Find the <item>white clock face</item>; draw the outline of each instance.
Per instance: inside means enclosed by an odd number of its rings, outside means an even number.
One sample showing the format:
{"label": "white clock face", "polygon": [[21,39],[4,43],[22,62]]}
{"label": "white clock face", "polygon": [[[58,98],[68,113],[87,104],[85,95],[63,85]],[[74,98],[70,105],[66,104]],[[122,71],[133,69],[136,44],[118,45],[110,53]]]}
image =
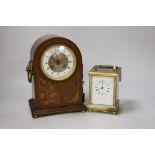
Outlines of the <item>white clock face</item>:
{"label": "white clock face", "polygon": [[112,105],[113,105],[113,98],[114,82],[114,78],[112,77],[106,77],[96,76],[92,76],[92,92],[91,103],[96,104]]}
{"label": "white clock face", "polygon": [[76,66],[76,57],[73,51],[69,48],[63,45],[53,45],[45,50],[44,53],[41,58],[41,67],[44,74],[49,78],[55,80],[62,80],[66,79],[72,75],[75,70]]}

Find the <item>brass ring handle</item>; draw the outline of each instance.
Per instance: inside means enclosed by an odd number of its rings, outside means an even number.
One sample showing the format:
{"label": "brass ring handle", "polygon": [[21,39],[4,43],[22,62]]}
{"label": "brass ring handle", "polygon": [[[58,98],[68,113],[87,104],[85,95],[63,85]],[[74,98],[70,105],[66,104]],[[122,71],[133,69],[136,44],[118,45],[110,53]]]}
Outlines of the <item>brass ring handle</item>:
{"label": "brass ring handle", "polygon": [[28,80],[31,84],[32,80],[32,73],[31,75],[28,71],[27,76],[28,76]]}
{"label": "brass ring handle", "polygon": [[26,69],[28,80],[31,84],[32,81],[33,71],[33,62],[34,61],[30,60],[26,68]]}
{"label": "brass ring handle", "polygon": [[119,79],[119,81],[122,81],[122,68],[120,67],[118,67]]}
{"label": "brass ring handle", "polygon": [[119,81],[122,81],[122,68],[114,65],[113,68],[115,70],[117,70],[119,77]]}

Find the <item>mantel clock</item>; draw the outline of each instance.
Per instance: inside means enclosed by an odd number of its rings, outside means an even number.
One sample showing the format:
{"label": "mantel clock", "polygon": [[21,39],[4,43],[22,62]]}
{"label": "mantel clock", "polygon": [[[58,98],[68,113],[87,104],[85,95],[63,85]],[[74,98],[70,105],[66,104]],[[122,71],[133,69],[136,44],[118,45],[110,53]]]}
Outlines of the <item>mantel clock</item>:
{"label": "mantel clock", "polygon": [[32,82],[32,97],[29,101],[29,103],[32,114],[33,117],[37,117],[42,116],[62,113],[75,112],[85,111],[86,109],[83,103],[84,99],[83,86],[83,69],[82,58],[81,53],[78,47],[70,40],[63,37],[58,36],[54,35],[47,35],[38,39],[33,45],[30,54],[30,59],[29,63],[27,67],[28,78],[29,82]]}
{"label": "mantel clock", "polygon": [[95,65],[89,72],[89,98],[88,111],[94,111],[107,112],[111,112],[114,114],[116,114],[118,110],[119,106],[118,91],[118,83],[121,79],[121,68],[116,66],[111,66]]}

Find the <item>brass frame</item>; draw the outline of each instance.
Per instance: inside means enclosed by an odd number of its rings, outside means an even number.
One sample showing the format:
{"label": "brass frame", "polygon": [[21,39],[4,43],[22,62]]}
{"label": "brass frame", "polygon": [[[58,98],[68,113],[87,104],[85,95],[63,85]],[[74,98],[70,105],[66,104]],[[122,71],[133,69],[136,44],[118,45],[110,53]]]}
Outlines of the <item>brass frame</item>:
{"label": "brass frame", "polygon": [[60,44],[56,44],[54,45],[53,45],[49,47],[45,50],[47,50],[47,49],[52,47],[55,46],[59,46],[60,45],[65,46],[65,49],[66,47],[69,52],[70,50],[70,52],[73,57],[73,66],[71,70],[70,69],[70,73],[69,71],[65,76],[59,77],[55,77],[57,78],[50,76],[48,75],[50,74],[46,74],[48,73],[44,70],[43,63],[43,58],[45,54],[45,52],[42,54],[41,59],[41,69],[46,76],[50,79],[58,81],[61,81],[66,79],[70,77],[74,72],[76,68],[77,64],[77,60],[75,54],[70,48],[65,45]]}
{"label": "brass frame", "polygon": [[[120,102],[117,98],[117,81],[119,77],[119,81],[121,76],[120,73],[120,68],[117,67],[118,70],[114,70],[114,72],[110,73],[106,72],[102,73],[103,72],[97,72],[90,70],[89,74],[88,72],[89,78],[89,104],[87,106],[89,112],[93,111],[108,112],[113,112],[111,113],[116,114],[118,112],[119,106],[119,102]],[[105,104],[100,105],[93,103],[92,102],[92,77],[94,76],[110,77],[114,78],[114,82],[113,95],[113,105],[103,105]],[[104,67],[108,67],[108,68],[111,66],[101,66]],[[94,66],[97,67],[101,67],[99,66]]]}

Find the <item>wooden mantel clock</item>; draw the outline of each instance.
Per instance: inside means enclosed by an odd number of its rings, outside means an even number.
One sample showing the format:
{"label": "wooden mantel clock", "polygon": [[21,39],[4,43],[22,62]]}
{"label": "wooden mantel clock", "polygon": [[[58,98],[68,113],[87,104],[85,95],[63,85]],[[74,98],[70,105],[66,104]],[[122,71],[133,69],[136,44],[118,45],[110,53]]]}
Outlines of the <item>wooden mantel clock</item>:
{"label": "wooden mantel clock", "polygon": [[83,103],[84,99],[83,86],[83,69],[82,58],[81,53],[78,47],[71,41],[65,38],[59,36],[53,35],[47,35],[38,39],[33,45],[30,54],[30,59],[29,63],[27,67],[28,77],[29,82],[33,81],[32,82],[32,99],[29,100],[29,103],[32,114],[33,117],[37,117],[55,114],[74,112],[86,111],[86,107]]}

